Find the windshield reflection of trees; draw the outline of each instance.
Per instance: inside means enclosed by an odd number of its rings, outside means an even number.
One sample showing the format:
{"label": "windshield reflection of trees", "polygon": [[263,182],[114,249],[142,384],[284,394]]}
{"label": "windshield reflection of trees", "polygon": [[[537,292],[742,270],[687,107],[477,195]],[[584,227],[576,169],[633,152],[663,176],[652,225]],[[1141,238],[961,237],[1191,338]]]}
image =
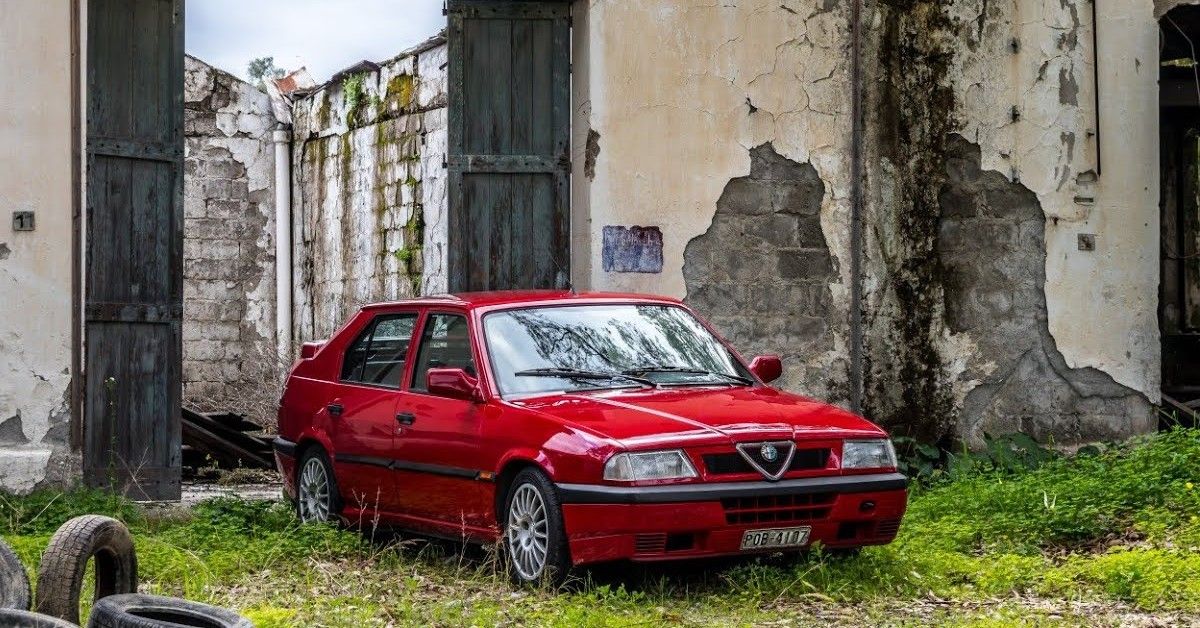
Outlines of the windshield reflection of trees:
{"label": "windshield reflection of trees", "polygon": [[502,314],[519,323],[514,330],[527,334],[535,351],[545,362],[541,367],[555,367],[607,372],[616,372],[655,366],[680,367],[730,374],[738,374],[731,357],[726,349],[692,317],[680,308],[657,306],[631,306],[609,307],[592,306],[518,311]]}

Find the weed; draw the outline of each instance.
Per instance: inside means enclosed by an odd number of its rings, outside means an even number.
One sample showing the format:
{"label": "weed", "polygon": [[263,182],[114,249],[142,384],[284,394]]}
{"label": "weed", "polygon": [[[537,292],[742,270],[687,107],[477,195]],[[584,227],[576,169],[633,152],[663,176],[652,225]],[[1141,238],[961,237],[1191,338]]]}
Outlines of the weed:
{"label": "weed", "polygon": [[815,606],[850,624],[894,624],[899,613],[911,624],[991,622],[990,626],[1016,623],[1027,614],[1041,622],[1062,615],[1075,625],[1125,622],[1132,613],[1196,613],[1200,606],[1200,430],[1177,430],[1074,456],[998,455],[914,489],[899,539],[848,558],[817,549],[801,556],[764,558],[730,564],[647,567],[611,566],[586,571],[564,591],[512,589],[492,553],[441,542],[398,541],[372,529],[366,535],[323,525],[300,525],[285,503],[219,498],[170,517],[140,511],[124,500],[89,491],[0,499],[0,531],[32,569],[55,526],[76,513],[98,511],[121,517],[134,527],[144,591],[187,597],[238,608],[263,626],[328,625],[530,625],[597,626],[639,624],[741,625],[805,617]]}

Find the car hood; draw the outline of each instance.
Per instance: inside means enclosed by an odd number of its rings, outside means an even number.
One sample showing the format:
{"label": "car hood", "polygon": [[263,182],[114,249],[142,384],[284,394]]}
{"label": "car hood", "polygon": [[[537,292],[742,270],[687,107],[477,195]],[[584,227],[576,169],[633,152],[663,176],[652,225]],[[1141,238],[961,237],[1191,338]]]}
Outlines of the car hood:
{"label": "car hood", "polygon": [[745,387],[722,387],[663,388],[640,391],[617,391],[558,394],[510,402],[615,441],[628,448],[645,449],[666,445],[670,446],[738,442],[754,439],[814,439],[883,436],[882,430],[863,418],[829,404],[763,386]]}

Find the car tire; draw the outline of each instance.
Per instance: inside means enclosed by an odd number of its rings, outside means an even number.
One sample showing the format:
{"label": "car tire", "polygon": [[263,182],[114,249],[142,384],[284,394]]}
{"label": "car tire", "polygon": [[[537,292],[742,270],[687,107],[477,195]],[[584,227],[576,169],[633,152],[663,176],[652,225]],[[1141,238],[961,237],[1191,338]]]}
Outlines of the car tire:
{"label": "car tire", "polygon": [[14,609],[24,611],[30,610],[32,597],[28,575],[22,563],[13,551],[4,541],[0,539],[0,609]]}
{"label": "car tire", "polygon": [[95,600],[112,595],[136,592],[138,580],[136,555],[132,538],[127,527],[118,520],[98,515],[84,515],[70,520],[62,525],[54,535],[42,557],[37,580],[35,611],[78,624],[80,598],[86,567],[89,561],[95,560]]}
{"label": "car tire", "polygon": [[253,622],[232,610],[176,598],[139,594],[122,594],[103,598],[93,607],[88,624],[88,628],[180,628],[187,626],[210,628],[253,628]]}
{"label": "car tire", "polygon": [[0,609],[0,626],[7,628],[78,628],[76,624],[50,616],[19,609]]}
{"label": "car tire", "polygon": [[295,508],[298,518],[303,522],[337,522],[343,505],[330,461],[323,449],[318,446],[313,446],[306,449],[302,454],[296,469],[296,493]]}
{"label": "car tire", "polygon": [[561,507],[555,487],[545,474],[534,468],[525,468],[516,475],[507,492],[500,524],[503,533],[500,543],[501,551],[507,571],[514,582],[523,585],[548,585],[556,587],[565,582],[572,566],[564,528]]}

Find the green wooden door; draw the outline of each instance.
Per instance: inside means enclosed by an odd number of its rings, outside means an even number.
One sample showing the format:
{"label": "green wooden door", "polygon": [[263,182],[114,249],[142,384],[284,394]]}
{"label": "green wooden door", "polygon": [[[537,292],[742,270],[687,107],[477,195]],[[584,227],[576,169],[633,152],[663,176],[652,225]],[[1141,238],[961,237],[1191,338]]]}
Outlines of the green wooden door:
{"label": "green wooden door", "polygon": [[111,486],[136,498],[177,499],[180,495],[181,320],[182,316],[183,0],[89,0],[87,15],[87,121],[85,319],[84,476],[91,486]]}
{"label": "green wooden door", "polygon": [[448,164],[449,222],[449,286],[451,291],[565,287],[569,280],[570,70],[570,2],[528,2],[449,0],[449,149]]}

